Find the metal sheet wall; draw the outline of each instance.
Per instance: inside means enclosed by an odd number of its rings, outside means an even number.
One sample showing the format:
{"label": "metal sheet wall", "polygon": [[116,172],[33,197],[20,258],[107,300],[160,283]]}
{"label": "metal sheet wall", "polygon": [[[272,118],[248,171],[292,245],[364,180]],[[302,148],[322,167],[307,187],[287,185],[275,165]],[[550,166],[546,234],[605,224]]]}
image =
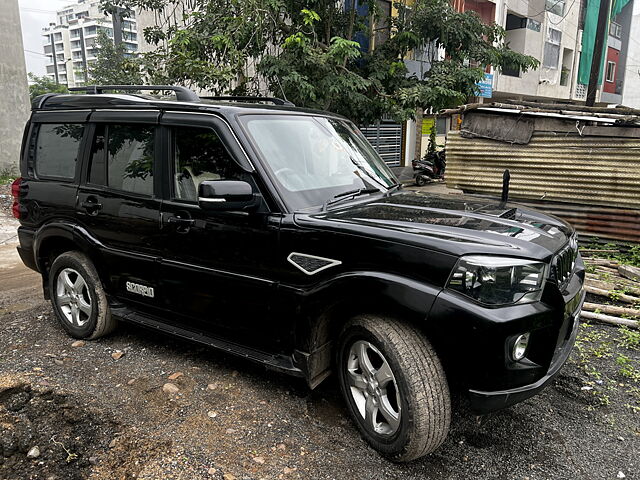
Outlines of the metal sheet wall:
{"label": "metal sheet wall", "polygon": [[640,140],[634,139],[569,135],[536,132],[528,145],[514,145],[491,140],[462,138],[458,132],[450,131],[446,143],[447,163],[446,182],[449,187],[482,194],[500,196],[502,185],[502,174],[507,167],[511,172],[510,199],[552,213],[574,225],[581,234],[616,240],[640,242]]}
{"label": "metal sheet wall", "polygon": [[535,132],[527,145],[515,145],[491,140],[463,138],[457,131],[450,131],[446,142],[447,166],[446,180],[448,186],[474,192],[500,195],[503,171],[508,168],[511,174],[510,194],[512,198],[566,202],[588,205],[640,209],[640,139],[582,136]]}

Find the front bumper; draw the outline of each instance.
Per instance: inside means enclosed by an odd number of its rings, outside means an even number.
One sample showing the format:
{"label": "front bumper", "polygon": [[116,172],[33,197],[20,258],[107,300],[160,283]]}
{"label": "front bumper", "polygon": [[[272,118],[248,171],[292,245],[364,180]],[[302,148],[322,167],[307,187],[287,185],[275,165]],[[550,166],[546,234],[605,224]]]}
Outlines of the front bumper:
{"label": "front bumper", "polygon": [[550,365],[546,374],[534,383],[509,389],[494,391],[469,390],[471,409],[478,413],[487,413],[507,407],[531,397],[538,393],[548,385],[559,372],[571,353],[577,335],[581,308],[586,294],[582,288],[578,293],[567,305],[571,309],[567,313],[569,318],[565,322],[566,328],[562,330]]}

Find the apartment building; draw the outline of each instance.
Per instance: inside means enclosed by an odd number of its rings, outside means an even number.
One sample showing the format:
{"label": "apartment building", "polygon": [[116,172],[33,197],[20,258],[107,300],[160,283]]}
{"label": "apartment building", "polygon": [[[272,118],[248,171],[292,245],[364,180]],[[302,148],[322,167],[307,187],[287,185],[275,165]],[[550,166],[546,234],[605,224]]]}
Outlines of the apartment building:
{"label": "apartment building", "polygon": [[77,2],[57,11],[57,19],[47,27],[43,28],[42,32],[45,55],[49,58],[46,68],[46,74],[57,83],[64,84],[70,87],[84,84],[87,80],[87,74],[89,66],[96,58],[96,41],[98,34],[102,29],[108,36],[123,44],[128,52],[132,54],[138,52],[138,32],[136,16],[133,11],[124,21],[106,14],[100,9],[99,0],[78,0]]}
{"label": "apartment building", "polygon": [[[488,72],[491,85],[490,93],[483,92],[485,99],[492,101],[511,99],[544,102],[567,102],[580,103],[586,99],[590,58],[583,59],[584,66],[580,68],[583,38],[588,0],[454,0],[454,6],[460,11],[475,10],[486,23],[494,21],[506,29],[505,41],[512,50],[537,58],[540,62],[539,68],[525,73],[515,68],[498,71],[492,69]],[[630,0],[611,21],[601,76],[601,82],[596,99],[599,104],[621,104],[626,75],[628,52],[635,40],[631,35],[633,0]],[[636,33],[640,32],[640,16],[637,20]],[[640,42],[639,51],[636,57],[640,57]]]}

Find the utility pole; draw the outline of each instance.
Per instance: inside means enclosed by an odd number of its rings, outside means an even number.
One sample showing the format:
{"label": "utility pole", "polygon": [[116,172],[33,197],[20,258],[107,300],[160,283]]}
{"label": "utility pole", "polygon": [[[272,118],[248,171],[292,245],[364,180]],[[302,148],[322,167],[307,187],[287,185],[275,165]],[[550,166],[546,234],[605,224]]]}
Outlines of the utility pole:
{"label": "utility pole", "polygon": [[597,25],[596,37],[595,37],[593,54],[586,100],[586,106],[594,106],[599,80],[600,69],[602,65],[602,55],[606,40],[608,37],[608,22],[610,7],[610,0],[600,0],[600,6]]}

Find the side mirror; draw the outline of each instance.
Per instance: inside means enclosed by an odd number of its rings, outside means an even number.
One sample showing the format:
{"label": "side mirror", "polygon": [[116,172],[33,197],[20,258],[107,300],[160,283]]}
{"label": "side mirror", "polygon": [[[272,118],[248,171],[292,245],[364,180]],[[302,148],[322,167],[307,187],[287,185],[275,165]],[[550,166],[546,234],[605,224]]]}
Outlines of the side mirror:
{"label": "side mirror", "polygon": [[208,180],[203,182],[199,185],[198,194],[198,202],[200,207],[205,210],[227,211],[232,210],[246,210],[258,205],[256,197],[250,184],[244,181],[228,180]]}

